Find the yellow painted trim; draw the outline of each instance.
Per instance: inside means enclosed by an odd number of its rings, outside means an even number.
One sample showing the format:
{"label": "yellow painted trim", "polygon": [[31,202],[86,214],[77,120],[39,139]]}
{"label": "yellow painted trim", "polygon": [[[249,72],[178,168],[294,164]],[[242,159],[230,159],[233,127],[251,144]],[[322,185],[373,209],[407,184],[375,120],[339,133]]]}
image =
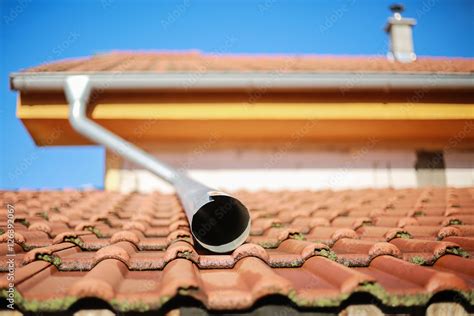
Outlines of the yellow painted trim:
{"label": "yellow painted trim", "polygon": [[[165,103],[157,104],[97,104],[92,114],[93,119],[150,119],[173,120],[297,120],[301,119],[338,120],[431,120],[474,119],[474,104],[452,104],[422,103],[418,104],[398,103],[289,103],[280,104],[268,103],[249,104],[245,103],[217,103],[213,104],[195,103],[177,104]],[[25,106],[18,106],[17,114],[20,119],[66,119],[68,115],[68,109],[66,105],[43,105]]]}

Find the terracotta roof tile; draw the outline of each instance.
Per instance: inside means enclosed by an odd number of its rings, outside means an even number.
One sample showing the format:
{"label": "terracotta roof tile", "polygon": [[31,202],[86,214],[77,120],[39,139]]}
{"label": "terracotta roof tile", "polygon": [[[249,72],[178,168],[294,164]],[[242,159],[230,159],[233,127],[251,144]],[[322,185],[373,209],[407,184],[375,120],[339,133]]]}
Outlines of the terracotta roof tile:
{"label": "terracotta roof tile", "polygon": [[153,72],[158,73],[181,72],[277,72],[281,73],[290,72],[397,72],[473,73],[474,69],[474,60],[470,58],[421,57],[415,62],[406,64],[388,61],[385,56],[342,56],[320,55],[240,55],[208,54],[197,52],[164,52],[160,51],[150,52],[123,52],[119,51],[94,55],[90,57],[64,60],[54,62],[26,69],[23,71],[30,72]]}
{"label": "terracotta roof tile", "polygon": [[[436,293],[454,291],[465,304],[473,304],[474,282],[474,229],[469,216],[461,218],[452,215],[453,203],[458,214],[470,214],[474,204],[474,188],[460,189],[426,189],[295,192],[235,192],[237,196],[249,206],[253,220],[251,234],[247,242],[231,253],[215,255],[195,246],[182,210],[175,195],[158,194],[122,194],[97,191],[36,191],[0,192],[0,202],[14,204],[16,218],[14,239],[15,243],[16,287],[19,295],[18,306],[23,311],[65,311],[82,298],[93,297],[104,301],[117,311],[139,311],[165,308],[168,301],[190,296],[198,305],[214,311],[229,310],[246,310],[269,295],[283,295],[297,307],[323,308],[329,306],[337,307],[357,292],[366,292],[386,306],[399,307],[428,304]],[[7,288],[7,222],[1,222],[0,249],[1,288]],[[424,209],[424,217],[414,210]]]}

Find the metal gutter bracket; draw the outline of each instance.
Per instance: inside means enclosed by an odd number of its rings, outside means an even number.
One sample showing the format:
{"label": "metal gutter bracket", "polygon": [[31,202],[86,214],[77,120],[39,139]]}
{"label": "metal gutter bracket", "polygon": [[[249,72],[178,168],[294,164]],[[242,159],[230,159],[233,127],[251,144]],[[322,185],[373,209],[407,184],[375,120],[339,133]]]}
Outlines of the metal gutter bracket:
{"label": "metal gutter bracket", "polygon": [[127,159],[146,168],[174,186],[178,196],[185,211],[190,225],[192,234],[197,242],[203,247],[213,252],[222,253],[232,251],[244,242],[250,234],[250,216],[248,210],[240,201],[226,193],[218,191],[192,179],[187,175],[160,161],[136,146],[128,142],[97,124],[87,117],[87,110],[88,102],[93,86],[88,75],[75,75],[66,77],[64,88],[69,104],[69,120],[72,126],[78,133],[95,142],[105,146]]}

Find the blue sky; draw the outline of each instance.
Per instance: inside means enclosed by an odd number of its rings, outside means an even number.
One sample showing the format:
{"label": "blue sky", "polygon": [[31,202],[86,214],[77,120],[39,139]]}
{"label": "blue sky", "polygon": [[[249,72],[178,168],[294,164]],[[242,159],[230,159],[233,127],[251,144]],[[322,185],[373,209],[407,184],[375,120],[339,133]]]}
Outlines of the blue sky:
{"label": "blue sky", "polygon": [[[142,49],[170,49],[175,50],[196,49],[207,52],[250,53],[305,53],[328,54],[385,54],[387,43],[383,28],[389,12],[388,7],[393,1],[370,0],[356,1],[290,1],[274,0],[252,1],[197,1],[187,0],[169,1],[71,0],[67,1],[25,0],[0,0],[1,96],[0,101],[0,189],[81,187],[90,186],[103,187],[104,150],[98,146],[76,147],[36,147],[20,121],[15,116],[16,94],[8,89],[8,74],[20,69],[63,58],[82,56],[119,49],[133,50]],[[404,15],[416,18],[418,23],[414,30],[415,50],[418,55],[474,57],[474,0],[422,0],[417,1],[403,1],[407,9]]]}

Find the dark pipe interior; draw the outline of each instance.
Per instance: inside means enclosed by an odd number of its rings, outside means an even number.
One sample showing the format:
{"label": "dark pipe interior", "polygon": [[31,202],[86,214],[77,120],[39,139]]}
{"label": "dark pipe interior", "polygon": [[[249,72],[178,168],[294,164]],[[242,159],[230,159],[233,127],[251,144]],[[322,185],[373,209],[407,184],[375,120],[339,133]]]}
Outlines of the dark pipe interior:
{"label": "dark pipe interior", "polygon": [[192,219],[192,230],[195,237],[200,241],[208,245],[217,246],[231,242],[241,235],[245,230],[249,222],[249,214],[245,206],[239,201],[233,197],[221,195],[211,197],[212,201],[201,207]]}

